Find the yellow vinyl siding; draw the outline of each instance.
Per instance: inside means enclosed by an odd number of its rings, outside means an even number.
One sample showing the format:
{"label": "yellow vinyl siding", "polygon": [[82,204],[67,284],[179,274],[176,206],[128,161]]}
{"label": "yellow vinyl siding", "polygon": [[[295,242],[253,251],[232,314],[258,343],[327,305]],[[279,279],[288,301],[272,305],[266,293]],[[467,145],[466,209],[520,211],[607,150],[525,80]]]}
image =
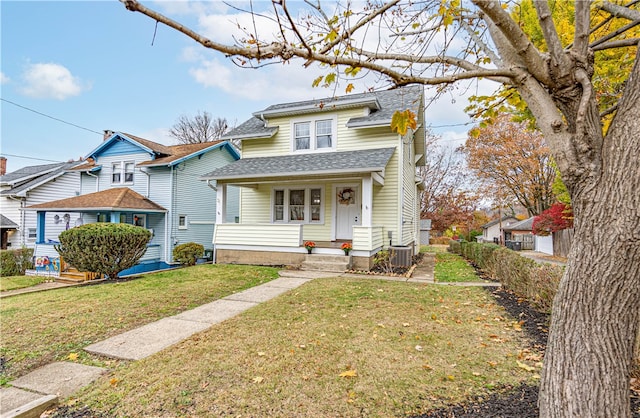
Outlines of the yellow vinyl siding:
{"label": "yellow vinyl siding", "polygon": [[214,244],[221,245],[273,246],[288,247],[300,247],[302,243],[301,232],[301,225],[297,224],[256,224],[252,225],[234,224],[217,224],[214,235]]}

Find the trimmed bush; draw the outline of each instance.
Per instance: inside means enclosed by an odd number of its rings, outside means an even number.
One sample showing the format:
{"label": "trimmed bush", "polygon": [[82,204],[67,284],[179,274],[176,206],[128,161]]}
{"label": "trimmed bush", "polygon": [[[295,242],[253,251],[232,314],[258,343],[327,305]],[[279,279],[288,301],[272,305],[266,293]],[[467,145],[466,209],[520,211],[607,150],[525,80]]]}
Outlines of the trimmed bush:
{"label": "trimmed bush", "polygon": [[79,226],[62,232],[59,236],[60,244],[54,247],[65,261],[79,270],[99,273],[111,279],[116,279],[120,271],[133,267],[146,252],[147,245],[151,238],[151,233],[145,228],[122,223],[95,223]]}
{"label": "trimmed bush", "polygon": [[21,249],[11,250],[4,250],[0,251],[0,276],[4,277],[11,276],[24,275],[27,269],[33,269],[33,254],[34,250],[23,246]]}
{"label": "trimmed bush", "polygon": [[203,257],[204,253],[204,246],[200,244],[194,242],[191,242],[178,245],[173,249],[173,258],[178,261],[181,265],[191,266],[195,265],[198,258]]}
{"label": "trimmed bush", "polygon": [[444,236],[442,237],[431,237],[429,240],[429,244],[432,245],[436,244],[443,245],[448,245],[452,238]]}

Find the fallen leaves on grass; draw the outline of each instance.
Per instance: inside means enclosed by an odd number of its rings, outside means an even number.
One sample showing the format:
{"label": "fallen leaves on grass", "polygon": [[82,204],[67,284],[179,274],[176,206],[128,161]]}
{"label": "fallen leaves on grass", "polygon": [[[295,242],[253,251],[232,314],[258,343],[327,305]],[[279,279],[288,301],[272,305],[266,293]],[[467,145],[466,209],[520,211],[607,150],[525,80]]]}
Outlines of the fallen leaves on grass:
{"label": "fallen leaves on grass", "polygon": [[71,353],[68,355],[68,359],[71,361],[75,361],[77,360],[79,356],[78,353]]}
{"label": "fallen leaves on grass", "polygon": [[352,378],[357,377],[357,371],[353,369],[349,369],[339,374],[340,377],[345,378]]}

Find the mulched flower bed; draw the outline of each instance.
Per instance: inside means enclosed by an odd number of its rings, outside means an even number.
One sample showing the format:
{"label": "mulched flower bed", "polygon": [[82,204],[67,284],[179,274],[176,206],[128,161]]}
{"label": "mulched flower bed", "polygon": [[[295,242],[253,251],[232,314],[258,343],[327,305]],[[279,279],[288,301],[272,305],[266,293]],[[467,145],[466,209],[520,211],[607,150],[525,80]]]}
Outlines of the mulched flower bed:
{"label": "mulched flower bed", "polygon": [[[540,414],[537,406],[538,396],[538,387],[522,385],[517,387],[503,387],[501,392],[463,404],[452,405],[445,408],[434,410],[426,414],[420,415],[412,418],[536,418]],[[503,289],[487,289],[495,298],[498,304],[502,305],[513,317],[522,321],[522,327],[531,341],[533,346],[542,352],[546,346],[548,329],[549,315],[537,311],[529,306],[525,300]],[[640,418],[640,395],[635,393],[631,392],[631,406],[633,418]]]}

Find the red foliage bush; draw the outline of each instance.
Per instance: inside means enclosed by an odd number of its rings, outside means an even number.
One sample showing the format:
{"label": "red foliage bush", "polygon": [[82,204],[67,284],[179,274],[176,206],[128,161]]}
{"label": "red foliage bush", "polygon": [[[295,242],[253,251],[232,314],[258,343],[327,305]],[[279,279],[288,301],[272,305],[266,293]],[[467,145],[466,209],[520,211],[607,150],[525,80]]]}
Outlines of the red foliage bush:
{"label": "red foliage bush", "polygon": [[540,236],[547,236],[554,232],[573,227],[573,214],[570,206],[563,203],[556,203],[548,209],[544,211],[538,216],[534,217],[532,229],[534,234]]}

